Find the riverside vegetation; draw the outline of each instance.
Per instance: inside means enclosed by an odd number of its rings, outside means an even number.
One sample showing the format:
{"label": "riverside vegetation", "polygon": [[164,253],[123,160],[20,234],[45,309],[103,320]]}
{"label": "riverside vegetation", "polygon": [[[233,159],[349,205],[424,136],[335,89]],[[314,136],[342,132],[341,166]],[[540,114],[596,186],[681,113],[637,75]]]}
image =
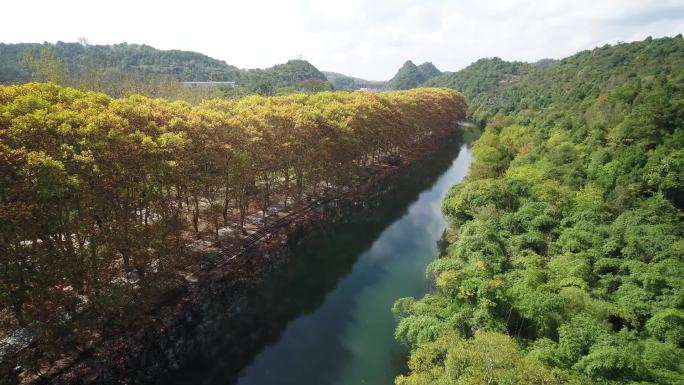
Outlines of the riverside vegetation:
{"label": "riverside vegetation", "polygon": [[[157,295],[184,280],[201,262],[184,248],[196,237],[215,240],[227,224],[239,234],[248,212],[268,211],[272,204],[294,206],[328,188],[347,190],[369,175],[373,167],[442,138],[467,106],[456,91],[428,88],[394,93],[326,92],[316,94],[199,101],[211,96],[238,98],[250,93],[273,94],[320,90],[330,87],[318,70],[301,60],[264,70],[241,70],[203,55],[132,46],[57,45],[0,45],[0,82],[47,80],[111,94],[120,98],[41,82],[0,88],[0,252],[1,256],[0,320],[3,331],[32,330],[34,345],[2,363],[1,382],[15,383],[19,366],[23,378],[38,378],[67,351],[87,351],[97,339],[127,330],[156,306]],[[435,290],[422,299],[400,298],[393,309],[399,321],[395,337],[411,349],[408,372],[396,379],[396,384],[684,384],[684,129],[684,39],[680,36],[597,48],[559,61],[507,62],[497,58],[483,59],[456,73],[441,73],[429,63],[417,66],[409,61],[389,83],[343,77],[339,86],[380,88],[449,87],[463,92],[470,100],[469,118],[485,130],[473,148],[475,161],[466,179],[449,191],[441,207],[451,223],[441,242],[442,256],[427,269]],[[177,80],[238,80],[245,88],[183,91]],[[172,101],[129,95],[137,93],[196,102]]]}
{"label": "riverside vegetation", "polygon": [[436,290],[422,299],[403,298],[393,307],[400,320],[395,337],[411,347],[410,373],[396,378],[397,385],[447,384],[684,384],[684,171],[684,38],[674,37],[596,48],[545,66],[504,62],[499,59],[481,60],[461,72],[433,79],[428,84],[463,88],[472,101],[470,116],[488,127],[473,148],[474,162],[465,181],[451,188],[441,207],[451,221],[442,256],[427,268]]}
{"label": "riverside vegetation", "polygon": [[46,370],[45,363],[57,361],[65,351],[86,349],[94,340],[130,328],[155,307],[159,293],[183,280],[184,274],[198,268],[199,260],[185,249],[186,243],[199,238],[214,240],[226,225],[237,237],[249,212],[269,212],[271,205],[296,206],[325,190],[344,191],[355,188],[379,164],[435,144],[451,133],[466,110],[465,97],[450,89],[424,89],[378,94],[363,92],[328,92],[277,97],[253,96],[236,100],[207,100],[197,105],[136,96],[115,99],[101,93],[86,92],[49,83],[29,83],[24,85],[0,87],[0,248],[1,261],[0,312],[3,330],[28,328],[39,340],[26,351],[2,363],[10,369],[17,365],[26,372],[40,376]]}

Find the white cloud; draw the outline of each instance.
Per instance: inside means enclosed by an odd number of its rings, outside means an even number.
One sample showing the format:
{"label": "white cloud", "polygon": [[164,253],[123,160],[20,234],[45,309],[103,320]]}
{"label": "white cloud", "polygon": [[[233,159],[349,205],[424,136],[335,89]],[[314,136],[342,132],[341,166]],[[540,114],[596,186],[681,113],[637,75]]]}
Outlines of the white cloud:
{"label": "white cloud", "polygon": [[570,0],[490,0],[486,1],[442,0],[398,0],[394,1],[362,0],[328,1],[324,0],[164,1],[121,0],[117,2],[100,3],[86,0],[50,1],[26,1],[3,4],[3,22],[0,26],[0,42],[74,41],[84,35],[95,45],[123,42],[148,44],[163,49],[183,49],[201,52],[241,67],[266,67],[301,55],[319,68],[372,79],[388,79],[407,58],[416,62],[431,61],[444,70],[456,70],[481,57],[499,56],[506,59],[532,61],[547,57],[563,57],[578,51],[609,43],[642,39],[648,36],[671,36],[684,31],[684,0]]}

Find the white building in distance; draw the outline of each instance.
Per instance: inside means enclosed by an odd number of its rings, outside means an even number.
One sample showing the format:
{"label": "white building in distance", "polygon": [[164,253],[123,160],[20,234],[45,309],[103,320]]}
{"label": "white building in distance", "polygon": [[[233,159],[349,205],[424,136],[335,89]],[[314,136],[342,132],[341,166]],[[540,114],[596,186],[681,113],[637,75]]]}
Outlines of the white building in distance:
{"label": "white building in distance", "polygon": [[181,82],[182,86],[188,88],[205,88],[222,87],[233,88],[237,86],[236,82],[232,81],[184,81],[186,82]]}

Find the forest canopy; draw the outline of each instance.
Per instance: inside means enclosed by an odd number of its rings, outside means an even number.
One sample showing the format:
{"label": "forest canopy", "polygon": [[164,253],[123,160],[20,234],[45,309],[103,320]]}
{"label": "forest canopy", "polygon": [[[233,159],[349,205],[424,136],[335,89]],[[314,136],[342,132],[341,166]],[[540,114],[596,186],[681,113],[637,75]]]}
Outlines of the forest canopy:
{"label": "forest canopy", "polygon": [[401,320],[396,331],[397,339],[411,347],[410,374],[397,377],[396,384],[684,384],[684,82],[684,38],[677,38],[650,39],[640,42],[600,47],[539,68],[495,59],[479,61],[462,72],[433,80],[435,84],[451,83],[473,92],[470,116],[488,128],[473,146],[474,162],[463,182],[453,187],[443,201],[442,211],[451,219],[443,255],[427,269],[437,289],[420,300],[405,298],[395,303],[394,310]]}
{"label": "forest canopy", "polygon": [[[58,42],[41,44],[35,43],[8,44],[0,43],[0,83],[11,84],[32,81],[51,81],[66,85],[124,96],[134,93],[144,93],[150,96],[169,96],[157,88],[179,86],[179,81],[233,81],[241,88],[238,96],[257,93],[268,95],[276,94],[279,88],[289,88],[289,93],[316,87],[318,91],[332,88],[324,75],[306,60],[293,60],[264,69],[240,69],[227,63],[196,52],[173,50],[159,50],[147,45],[128,44],[100,45]],[[61,66],[59,73],[47,78],[28,65],[27,60],[44,61],[44,56],[49,56]]]}
{"label": "forest canopy", "polygon": [[[207,100],[197,105],[136,96],[116,99],[102,93],[86,92],[49,83],[31,83],[15,86],[0,86],[0,256],[0,326],[7,329],[29,327],[43,337],[39,355],[55,358],[68,347],[82,348],[93,334],[109,333],[132,323],[154,304],[155,295],[199,268],[201,263],[184,246],[200,237],[211,243],[224,231],[240,236],[247,215],[258,211],[268,214],[273,207],[296,207],[320,196],[323,190],[345,191],[357,187],[372,172],[371,166],[434,146],[453,133],[466,111],[465,97],[450,89],[424,89],[389,93],[327,92],[276,97],[252,96],[236,100]],[[12,365],[2,361],[8,371],[18,364],[30,369],[34,358],[30,356]],[[86,309],[88,317],[74,317]]]}
{"label": "forest canopy", "polygon": [[427,62],[417,66],[411,61],[407,60],[398,71],[395,76],[384,85],[384,89],[389,90],[403,90],[412,89],[418,87],[427,81],[442,74],[432,63]]}

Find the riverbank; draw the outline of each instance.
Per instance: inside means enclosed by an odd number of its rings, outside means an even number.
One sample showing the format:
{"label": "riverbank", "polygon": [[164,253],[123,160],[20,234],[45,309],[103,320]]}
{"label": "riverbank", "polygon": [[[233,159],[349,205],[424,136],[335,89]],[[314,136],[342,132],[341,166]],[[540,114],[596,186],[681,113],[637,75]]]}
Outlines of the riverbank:
{"label": "riverbank", "polygon": [[437,153],[403,173],[386,192],[374,199],[364,199],[364,207],[347,211],[334,222],[324,221],[308,227],[304,238],[287,246],[290,254],[287,265],[270,274],[265,282],[249,294],[251,301],[238,320],[225,319],[219,307],[215,314],[209,314],[212,326],[192,361],[156,383],[170,385],[200,383],[205,385],[314,384],[356,385],[364,383],[390,385],[395,375],[403,372],[406,352],[393,338],[395,321],[390,309],[397,297],[423,294],[428,290],[424,267],[438,255],[438,242],[446,225],[439,208],[439,203],[448,187],[466,173],[470,157],[468,146],[455,144]]}
{"label": "riverbank", "polygon": [[0,173],[9,183],[0,184],[0,216],[3,222],[0,253],[4,257],[0,293],[0,378],[5,383],[29,383],[51,378],[106,341],[138,327],[159,312],[160,304],[172,303],[176,293],[224,260],[204,260],[202,251],[208,252],[214,242],[233,237],[240,249],[240,242],[262,239],[261,234],[248,234],[277,215],[318,200],[329,191],[356,191],[375,166],[392,162],[451,133],[465,112],[466,100],[460,93],[445,89],[422,89],[374,94],[365,92],[321,92],[317,94],[212,100],[192,105],[134,95],[118,99],[53,84],[31,83],[0,88],[2,119],[0,158],[7,160]]}
{"label": "riverbank", "polygon": [[431,156],[438,148],[428,148],[405,157],[400,165],[387,165],[361,186],[353,191],[327,200],[320,205],[314,205],[308,213],[278,228],[271,228],[267,237],[228,263],[203,272],[174,289],[161,299],[158,311],[152,312],[146,322],[137,324],[135,332],[123,332],[114,338],[109,338],[90,349],[82,351],[71,363],[61,363],[64,367],[51,379],[51,383],[147,383],[170,368],[179,367],[185,362],[188,354],[197,348],[194,337],[208,328],[200,322],[210,307],[218,306],[227,317],[237,317],[248,305],[247,292],[260,284],[267,275],[288,260],[286,245],[303,237],[303,233],[315,223],[335,220],[350,210],[362,210],[374,197],[392,190],[390,180],[398,178],[417,163]]}

